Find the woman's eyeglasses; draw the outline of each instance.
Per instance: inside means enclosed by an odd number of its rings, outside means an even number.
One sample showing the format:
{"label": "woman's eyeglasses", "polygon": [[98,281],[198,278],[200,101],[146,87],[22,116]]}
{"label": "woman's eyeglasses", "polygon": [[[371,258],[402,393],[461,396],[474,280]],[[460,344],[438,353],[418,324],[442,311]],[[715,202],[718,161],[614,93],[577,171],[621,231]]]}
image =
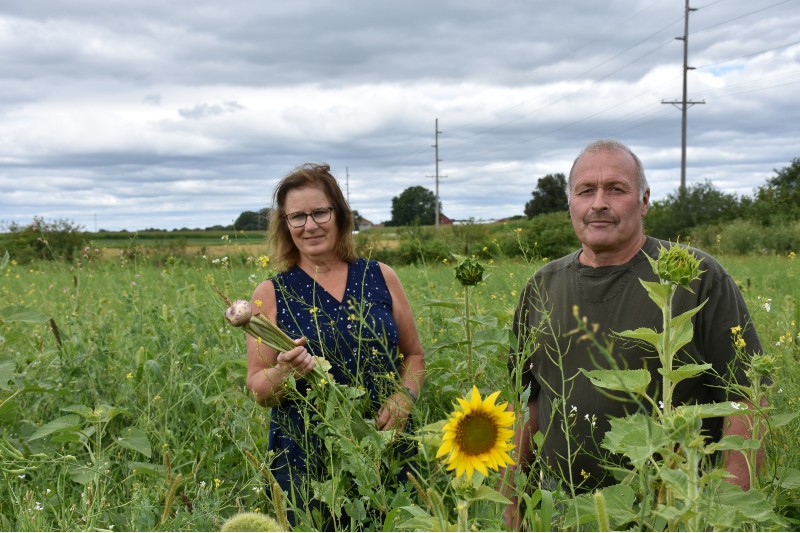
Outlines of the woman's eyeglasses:
{"label": "woman's eyeglasses", "polygon": [[307,221],[308,216],[311,216],[315,223],[322,224],[331,220],[332,214],[336,207],[329,207],[327,208],[314,209],[311,213],[301,212],[297,212],[291,213],[285,216],[286,221],[291,227],[298,228],[304,227]]}

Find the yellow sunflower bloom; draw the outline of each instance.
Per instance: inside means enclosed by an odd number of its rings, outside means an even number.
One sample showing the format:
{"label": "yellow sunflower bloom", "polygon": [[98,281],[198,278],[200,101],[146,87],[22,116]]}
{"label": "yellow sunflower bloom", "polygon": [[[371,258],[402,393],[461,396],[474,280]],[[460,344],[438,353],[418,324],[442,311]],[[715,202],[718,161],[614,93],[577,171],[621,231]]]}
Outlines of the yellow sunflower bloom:
{"label": "yellow sunflower bloom", "polygon": [[470,480],[476,470],[488,477],[488,469],[496,470],[510,464],[516,464],[508,454],[514,447],[512,441],[513,433],[514,413],[506,410],[507,402],[495,406],[495,402],[501,391],[494,392],[482,400],[479,390],[474,386],[469,400],[458,398],[460,408],[453,412],[443,428],[442,443],[437,453],[437,458],[447,455],[448,470],[455,469],[457,477],[465,473]]}

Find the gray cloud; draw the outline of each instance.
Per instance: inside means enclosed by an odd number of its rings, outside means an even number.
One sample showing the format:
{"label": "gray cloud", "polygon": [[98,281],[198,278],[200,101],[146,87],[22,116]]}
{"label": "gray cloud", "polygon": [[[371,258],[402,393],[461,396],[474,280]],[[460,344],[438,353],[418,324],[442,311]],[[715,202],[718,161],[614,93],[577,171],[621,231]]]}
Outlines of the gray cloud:
{"label": "gray cloud", "polygon": [[[240,212],[267,206],[276,180],[303,161],[327,161],[350,191],[352,207],[376,222],[390,218],[391,198],[410,185],[434,186],[434,119],[439,118],[442,184],[440,190],[445,212],[455,218],[496,218],[521,213],[538,178],[548,173],[565,172],[582,145],[598,137],[615,137],[631,145],[642,157],[657,199],[675,190],[680,174],[680,111],[661,102],[680,99],[682,64],[683,5],[665,1],[619,0],[600,4],[586,0],[548,5],[516,0],[497,5],[482,0],[386,3],[369,1],[257,3],[232,0],[225,2],[33,2],[8,0],[0,8],[0,218],[25,223],[35,215],[72,219],[88,228],[199,227],[230,223]],[[798,155],[800,113],[794,96],[800,83],[800,15],[791,2],[730,0],[708,3],[690,16],[689,98],[706,103],[689,109],[689,182],[708,179],[724,190],[746,195]]]}

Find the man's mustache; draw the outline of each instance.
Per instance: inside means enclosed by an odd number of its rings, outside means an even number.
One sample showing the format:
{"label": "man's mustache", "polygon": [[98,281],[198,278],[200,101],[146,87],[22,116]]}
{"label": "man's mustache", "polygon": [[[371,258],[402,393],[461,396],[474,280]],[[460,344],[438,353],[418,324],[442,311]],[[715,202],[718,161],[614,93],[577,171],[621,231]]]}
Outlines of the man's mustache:
{"label": "man's mustache", "polygon": [[583,220],[586,225],[593,222],[600,222],[616,224],[620,221],[617,217],[613,217],[592,215],[587,215]]}

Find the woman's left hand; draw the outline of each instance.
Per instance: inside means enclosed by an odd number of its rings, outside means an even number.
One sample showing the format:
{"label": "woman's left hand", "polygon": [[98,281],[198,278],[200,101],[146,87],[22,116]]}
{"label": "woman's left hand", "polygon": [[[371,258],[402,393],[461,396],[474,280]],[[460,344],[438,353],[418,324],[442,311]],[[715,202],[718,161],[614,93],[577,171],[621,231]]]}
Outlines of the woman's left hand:
{"label": "woman's left hand", "polygon": [[376,428],[383,431],[394,429],[403,429],[413,406],[413,402],[409,396],[403,392],[396,392],[386,399],[386,401],[380,411],[376,420]]}

